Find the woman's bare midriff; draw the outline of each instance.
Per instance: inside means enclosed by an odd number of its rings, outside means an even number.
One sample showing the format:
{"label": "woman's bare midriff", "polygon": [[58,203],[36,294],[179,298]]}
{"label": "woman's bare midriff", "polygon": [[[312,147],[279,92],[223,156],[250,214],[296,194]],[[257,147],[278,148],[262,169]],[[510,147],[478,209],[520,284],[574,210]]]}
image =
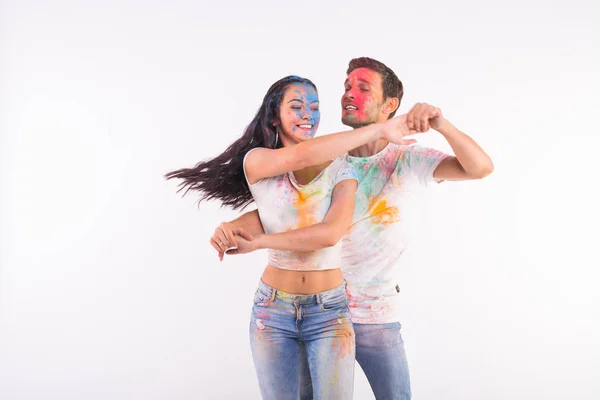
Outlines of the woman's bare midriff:
{"label": "woman's bare midriff", "polygon": [[265,269],[262,276],[262,281],[273,288],[292,294],[314,294],[335,288],[343,283],[343,275],[340,268],[335,269],[311,271],[297,271],[278,268],[272,265],[268,265]]}

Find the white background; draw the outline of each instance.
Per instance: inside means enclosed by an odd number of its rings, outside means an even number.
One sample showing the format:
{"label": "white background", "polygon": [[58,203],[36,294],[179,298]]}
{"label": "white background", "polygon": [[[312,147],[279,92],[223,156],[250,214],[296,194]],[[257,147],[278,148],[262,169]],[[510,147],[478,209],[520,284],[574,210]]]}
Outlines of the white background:
{"label": "white background", "polygon": [[[424,192],[422,214],[412,246],[401,263],[403,327],[415,399],[600,399],[600,318],[597,181],[598,177],[599,11],[592,1],[413,2],[389,1],[216,2],[106,0],[101,2],[51,1],[0,1],[0,399],[258,399],[259,394],[247,339],[251,299],[266,260],[263,252],[220,262],[207,242],[217,224],[238,214],[211,203],[195,208],[193,196],[180,199],[174,182],[164,182],[161,174],[219,154],[249,123],[269,85],[288,73],[310,77],[319,87],[322,115],[320,134],[342,130],[339,102],[349,58],[371,55],[392,67],[406,85],[403,113],[417,100],[437,105],[453,123],[476,139],[494,160],[496,171],[483,181],[443,184]],[[373,398],[365,377],[357,368],[355,399]],[[419,137],[422,144],[450,152],[450,148],[434,131]]]}

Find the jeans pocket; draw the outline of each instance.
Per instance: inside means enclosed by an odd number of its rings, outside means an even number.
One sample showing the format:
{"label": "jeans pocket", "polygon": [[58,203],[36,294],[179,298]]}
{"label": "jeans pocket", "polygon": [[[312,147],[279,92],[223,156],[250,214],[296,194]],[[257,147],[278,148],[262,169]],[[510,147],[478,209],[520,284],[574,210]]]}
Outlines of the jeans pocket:
{"label": "jeans pocket", "polygon": [[320,306],[323,311],[340,310],[346,309],[348,306],[348,296],[344,293],[339,295],[329,298],[322,299]]}
{"label": "jeans pocket", "polygon": [[255,305],[261,306],[265,306],[269,304],[271,299],[271,296],[270,296],[259,289],[257,289],[255,293],[253,301]]}

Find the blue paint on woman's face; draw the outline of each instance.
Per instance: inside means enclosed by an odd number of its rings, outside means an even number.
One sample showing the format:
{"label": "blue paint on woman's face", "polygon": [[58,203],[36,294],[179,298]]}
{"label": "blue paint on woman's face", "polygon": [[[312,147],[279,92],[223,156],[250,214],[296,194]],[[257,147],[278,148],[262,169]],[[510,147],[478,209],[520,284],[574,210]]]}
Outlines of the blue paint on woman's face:
{"label": "blue paint on woman's face", "polygon": [[283,133],[289,135],[296,141],[300,141],[309,139],[315,136],[320,120],[319,101],[317,92],[313,87],[307,84],[294,84],[289,87],[284,96],[280,109],[281,128],[283,129]]}

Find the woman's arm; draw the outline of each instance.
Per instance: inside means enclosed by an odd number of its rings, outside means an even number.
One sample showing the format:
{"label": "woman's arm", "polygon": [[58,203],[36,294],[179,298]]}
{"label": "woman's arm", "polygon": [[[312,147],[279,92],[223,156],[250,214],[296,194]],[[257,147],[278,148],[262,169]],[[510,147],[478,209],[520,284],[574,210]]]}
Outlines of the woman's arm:
{"label": "woman's arm", "polygon": [[331,205],[323,222],[286,232],[274,234],[260,234],[249,240],[240,236],[236,237],[238,244],[237,249],[228,250],[226,254],[243,254],[255,250],[268,248],[272,249],[294,251],[311,251],[333,246],[343,237],[351,223],[354,209],[354,199],[357,185],[357,181],[353,179],[346,179],[336,185],[333,192]]}
{"label": "woman's arm", "polygon": [[322,136],[305,141],[298,144],[277,149],[260,148],[253,151],[247,156],[244,167],[249,182],[253,184],[264,178],[279,175],[291,171],[295,171],[309,166],[316,165],[329,161],[355,148],[379,139],[384,139],[397,144],[413,144],[415,140],[402,138],[418,132],[409,129],[406,123],[406,114],[391,119],[383,123],[378,123],[352,130]]}

